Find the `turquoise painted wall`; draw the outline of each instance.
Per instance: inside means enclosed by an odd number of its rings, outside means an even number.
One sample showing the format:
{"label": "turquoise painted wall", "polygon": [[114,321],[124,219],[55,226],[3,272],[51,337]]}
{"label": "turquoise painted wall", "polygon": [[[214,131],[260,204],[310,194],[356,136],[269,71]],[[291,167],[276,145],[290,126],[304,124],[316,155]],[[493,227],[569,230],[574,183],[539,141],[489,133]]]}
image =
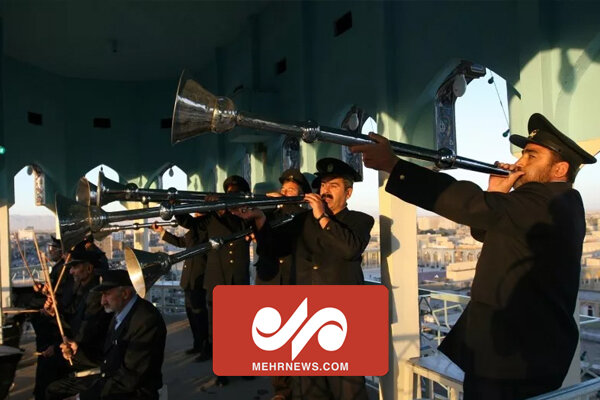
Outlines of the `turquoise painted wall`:
{"label": "turquoise painted wall", "polygon": [[[529,113],[543,111],[568,126],[574,139],[598,139],[600,123],[595,90],[600,82],[598,56],[600,49],[600,30],[594,17],[600,14],[599,2],[466,2],[449,1],[389,2],[273,2],[247,20],[237,39],[216,49],[206,67],[196,73],[198,81],[214,94],[231,96],[241,110],[282,121],[293,122],[312,119],[323,125],[337,126],[352,103],[364,107],[379,123],[380,132],[393,139],[432,148],[434,142],[433,97],[440,84],[462,58],[484,65],[507,79],[511,101],[511,127],[522,133]],[[2,73],[5,146],[8,150],[0,175],[10,178],[29,162],[40,164],[62,193],[71,196],[78,178],[102,162],[118,171],[123,180],[134,180],[142,184],[172,162],[189,174],[193,190],[220,190],[226,174],[241,174],[246,153],[253,155],[252,185],[264,180],[275,182],[281,171],[281,135],[238,129],[223,135],[208,134],[171,147],[168,129],[160,129],[160,119],[170,117],[179,71],[184,65],[174,68],[172,78],[159,81],[131,82],[73,79],[52,74],[4,56]],[[313,172],[317,158],[342,154],[339,145],[302,144],[302,170]],[[348,12],[352,13],[352,29],[335,37],[334,22]],[[43,113],[44,125],[40,127],[26,123],[27,111]],[[112,129],[92,128],[92,118],[111,117]],[[285,58],[287,69],[278,75],[275,65]],[[4,188],[1,196],[10,196],[11,188]]]}

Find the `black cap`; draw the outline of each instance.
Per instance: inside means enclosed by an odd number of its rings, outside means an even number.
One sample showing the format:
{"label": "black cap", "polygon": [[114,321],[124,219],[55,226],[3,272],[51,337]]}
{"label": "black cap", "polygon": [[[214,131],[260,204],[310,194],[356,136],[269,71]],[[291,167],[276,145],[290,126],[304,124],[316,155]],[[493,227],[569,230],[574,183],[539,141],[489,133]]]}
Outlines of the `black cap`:
{"label": "black cap", "polygon": [[358,182],[362,180],[362,178],[351,166],[344,162],[338,159],[332,158],[324,158],[319,160],[318,159],[316,166],[318,171],[315,175],[320,178],[328,176],[340,177],[349,179],[354,182]]}
{"label": "black cap", "polygon": [[304,175],[297,169],[293,168],[289,168],[283,172],[279,178],[281,184],[288,181],[293,181],[299,185],[303,193],[312,193],[311,187],[308,182]]}
{"label": "black cap", "polygon": [[51,242],[49,244],[50,246],[55,247],[61,248],[61,240],[56,238],[55,236],[51,235],[50,238],[51,238]]}
{"label": "black cap", "polygon": [[236,175],[232,175],[227,178],[226,179],[223,184],[223,189],[226,193],[230,186],[237,186],[241,192],[246,192],[246,193],[250,192],[250,188],[248,183],[243,177]]}
{"label": "black cap", "polygon": [[84,240],[75,245],[68,253],[66,262],[66,266],[71,266],[86,262],[88,262],[92,264],[95,269],[108,269],[108,261],[104,252],[97,247],[94,243]]}
{"label": "black cap", "polygon": [[125,270],[105,270],[100,275],[100,284],[91,289],[96,292],[100,292],[108,290],[116,287],[127,286],[133,287],[131,280],[127,271]]}
{"label": "black cap", "polygon": [[541,114],[535,113],[529,118],[528,126],[529,136],[511,135],[510,142],[518,147],[523,148],[530,143],[540,145],[556,152],[564,159],[571,164],[577,166],[581,164],[591,164],[596,162],[596,158],[589,154],[571,139],[561,132],[554,126]]}

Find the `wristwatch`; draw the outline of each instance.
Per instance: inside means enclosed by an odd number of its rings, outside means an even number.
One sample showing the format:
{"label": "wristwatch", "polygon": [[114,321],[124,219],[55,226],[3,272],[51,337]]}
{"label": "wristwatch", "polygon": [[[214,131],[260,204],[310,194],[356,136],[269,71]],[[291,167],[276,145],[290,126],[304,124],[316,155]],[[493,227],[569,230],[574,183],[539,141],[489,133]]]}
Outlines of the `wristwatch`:
{"label": "wristwatch", "polygon": [[318,223],[321,219],[325,218],[329,218],[329,215],[326,213],[324,213],[320,215],[316,220]]}

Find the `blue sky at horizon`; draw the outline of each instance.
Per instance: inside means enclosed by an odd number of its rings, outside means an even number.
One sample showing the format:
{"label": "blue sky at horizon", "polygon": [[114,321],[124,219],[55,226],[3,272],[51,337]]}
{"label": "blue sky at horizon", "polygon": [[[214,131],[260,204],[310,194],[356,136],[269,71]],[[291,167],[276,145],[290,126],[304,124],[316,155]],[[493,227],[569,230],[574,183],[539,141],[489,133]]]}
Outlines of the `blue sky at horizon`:
{"label": "blue sky at horizon", "polygon": [[[494,85],[487,82],[493,73],[488,70],[487,75],[470,83],[464,96],[457,99],[456,108],[457,151],[459,155],[491,163],[497,160],[512,162],[516,160],[510,152],[508,137],[503,137],[502,133],[508,128],[505,114],[508,110],[505,81],[497,75],[493,74],[499,95]],[[26,167],[15,175],[15,203],[10,209],[10,215],[53,215],[46,207],[35,207],[33,199],[33,176],[28,175]],[[354,193],[348,204],[354,209],[359,209],[374,215],[378,214],[378,180],[376,171],[364,168],[364,182],[355,184]],[[600,195],[598,189],[600,170],[600,163],[584,167],[577,177],[575,186],[581,193],[587,212],[600,210]],[[163,177],[163,187],[175,187],[180,190],[187,188],[185,173],[175,166],[173,177],[166,171]],[[487,185],[487,175],[464,170],[454,170],[447,172],[458,179],[471,180],[485,189]],[[98,166],[87,173],[86,177],[94,184],[97,180]],[[118,180],[116,172],[105,166],[104,171],[108,178]],[[105,207],[109,212],[124,208],[118,202]],[[524,126],[522,131],[513,133],[526,134]],[[421,211],[418,215],[433,215]]]}

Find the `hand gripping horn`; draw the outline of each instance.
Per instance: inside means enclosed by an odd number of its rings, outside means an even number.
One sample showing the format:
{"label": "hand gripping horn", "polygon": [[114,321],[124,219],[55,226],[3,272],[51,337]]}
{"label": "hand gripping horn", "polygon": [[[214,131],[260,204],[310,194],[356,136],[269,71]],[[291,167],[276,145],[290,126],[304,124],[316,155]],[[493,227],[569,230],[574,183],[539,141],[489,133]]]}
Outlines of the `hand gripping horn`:
{"label": "hand gripping horn", "polygon": [[66,252],[88,235],[100,231],[111,223],[122,221],[160,217],[164,220],[169,220],[175,215],[197,212],[210,212],[229,208],[248,207],[275,207],[283,204],[298,203],[304,201],[304,196],[284,197],[272,197],[248,195],[244,198],[231,199],[229,198],[219,199],[215,201],[174,205],[167,202],[162,203],[159,207],[155,207],[111,212],[107,212],[96,206],[87,207],[61,195],[57,194],[55,203],[60,235],[62,242],[63,252]]}
{"label": "hand gripping horn", "polygon": [[[224,245],[231,242],[245,237],[252,233],[252,227],[225,237],[215,238],[210,238],[208,242],[199,245],[171,255],[163,252],[153,253],[129,248],[125,248],[125,261],[130,278],[137,293],[143,298],[153,284],[161,277],[170,271],[172,265],[186,259],[209,251],[218,249]],[[277,227],[289,222],[294,218],[294,214],[290,214],[270,223],[273,228]]]}
{"label": "hand gripping horn", "polygon": [[105,177],[103,173],[99,171],[98,181],[97,185],[92,184],[84,177],[80,178],[78,185],[76,198],[79,203],[88,206],[103,206],[115,201],[135,201],[143,203],[168,201],[191,202],[205,201],[206,197],[212,196],[235,199],[247,198],[249,194],[243,193],[220,193],[208,192],[180,191],[174,188],[164,189],[154,189],[140,188],[132,182],[125,185]]}

